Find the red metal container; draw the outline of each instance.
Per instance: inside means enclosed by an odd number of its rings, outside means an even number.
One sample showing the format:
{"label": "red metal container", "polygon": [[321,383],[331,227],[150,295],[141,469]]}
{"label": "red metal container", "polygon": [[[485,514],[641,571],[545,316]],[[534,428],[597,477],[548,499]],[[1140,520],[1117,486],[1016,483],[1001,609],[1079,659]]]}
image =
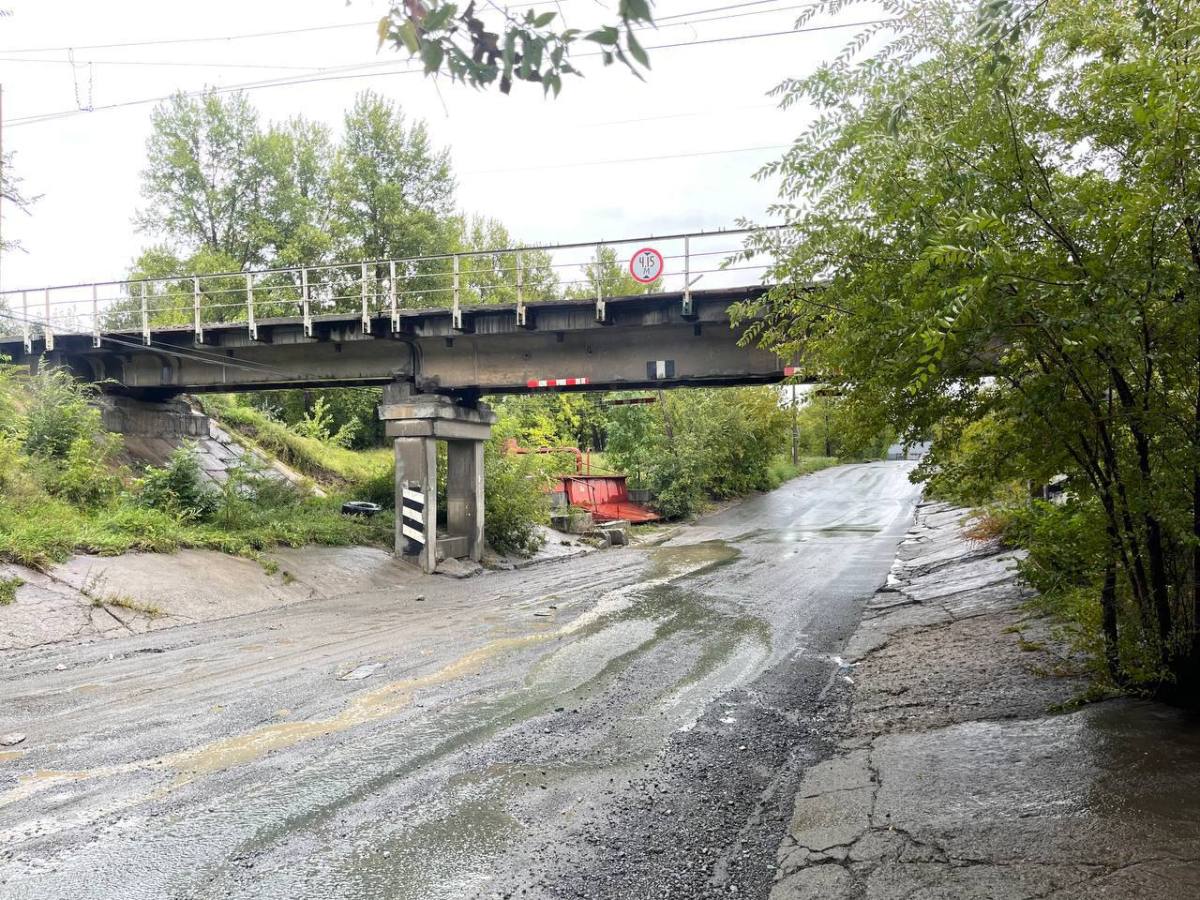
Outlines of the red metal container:
{"label": "red metal container", "polygon": [[629,500],[626,475],[566,475],[561,477],[560,490],[564,491],[568,504],[589,510],[597,521],[625,520],[634,523],[638,523],[658,520],[660,516],[647,508]]}

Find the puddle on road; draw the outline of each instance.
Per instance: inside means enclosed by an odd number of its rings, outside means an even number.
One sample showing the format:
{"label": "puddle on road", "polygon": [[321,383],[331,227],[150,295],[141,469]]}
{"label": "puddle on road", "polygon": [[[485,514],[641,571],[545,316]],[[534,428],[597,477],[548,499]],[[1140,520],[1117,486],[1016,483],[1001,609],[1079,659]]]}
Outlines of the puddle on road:
{"label": "puddle on road", "polygon": [[733,543],[771,543],[788,544],[803,543],[817,538],[842,535],[878,534],[882,531],[881,527],[874,525],[841,524],[813,528],[793,527],[778,529],[756,529],[739,535],[733,539]]}
{"label": "puddle on road", "polygon": [[650,552],[651,565],[650,579],[673,579],[683,576],[701,574],[719,566],[730,563],[741,555],[740,551],[723,540],[714,540],[692,544],[660,546]]}
{"label": "puddle on road", "polygon": [[490,877],[481,864],[501,851],[524,827],[505,811],[495,796],[462,799],[445,812],[413,825],[399,836],[352,859],[351,864],[339,870],[339,895],[396,900],[431,900],[431,887],[449,883],[474,882],[479,886]]}

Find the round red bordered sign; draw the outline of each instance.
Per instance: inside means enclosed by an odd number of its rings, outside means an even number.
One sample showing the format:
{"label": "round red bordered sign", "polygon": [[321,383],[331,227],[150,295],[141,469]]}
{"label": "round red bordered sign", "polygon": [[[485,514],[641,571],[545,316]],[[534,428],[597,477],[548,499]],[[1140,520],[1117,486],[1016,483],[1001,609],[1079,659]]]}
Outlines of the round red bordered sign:
{"label": "round red bordered sign", "polygon": [[663,255],[657,250],[651,247],[646,247],[637,251],[630,260],[629,269],[631,276],[640,283],[649,284],[659,279],[662,275],[665,267]]}

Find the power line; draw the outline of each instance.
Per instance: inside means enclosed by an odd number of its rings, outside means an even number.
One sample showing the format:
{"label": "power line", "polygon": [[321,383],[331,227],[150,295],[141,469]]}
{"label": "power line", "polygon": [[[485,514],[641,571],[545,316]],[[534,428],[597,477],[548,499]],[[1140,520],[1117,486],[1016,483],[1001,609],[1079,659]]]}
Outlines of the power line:
{"label": "power line", "polygon": [[[203,43],[216,43],[330,31],[373,26],[379,21],[377,19],[287,29],[209,36],[156,39],[86,45],[19,48],[0,48],[0,55],[14,53],[56,52],[54,51],[109,49]],[[521,3],[510,7],[515,9],[545,5],[549,3]],[[572,0],[552,0],[560,4]]]}
{"label": "power line", "polygon": [[686,158],[703,157],[785,149],[791,145],[785,144],[738,148],[627,158],[618,158],[533,166],[472,171],[461,173],[466,175],[497,174],[530,171],[539,171],[605,165],[672,160]]}
{"label": "power line", "polygon": [[[750,2],[744,2],[675,14],[657,17],[653,20],[656,24],[693,15],[700,15],[712,12],[718,12],[779,2],[781,0],[750,0]],[[802,8],[814,8],[825,4],[813,2],[802,4]],[[781,11],[783,10],[769,10],[765,12]]]}
{"label": "power line", "polygon": [[[0,63],[12,63],[74,65],[205,68],[287,70],[315,73],[323,72],[335,67],[329,66],[305,66],[280,64],[162,60],[70,59],[15,57],[0,56]],[[811,2],[695,19],[688,18],[732,9],[778,3],[782,0],[753,0],[753,2],[727,5],[661,17],[649,25],[638,26],[636,30],[659,30],[663,28],[682,27],[754,16],[770,15],[813,8],[821,4]],[[62,48],[71,51],[93,49],[88,47]],[[18,51],[0,51],[1,54]]]}
{"label": "power line", "polygon": [[0,57],[0,63],[54,64],[79,66],[90,65],[164,67],[218,68],[241,69],[290,70],[308,72],[317,72],[324,71],[326,67],[271,64],[169,61],[88,59],[58,59],[15,57]]}
{"label": "power line", "polygon": [[[189,97],[310,84],[364,78],[423,73],[423,67],[415,66],[387,71],[362,72],[357,70],[392,64],[388,62],[345,67],[347,74],[332,74],[307,77],[285,78],[211,88],[138,99],[96,106],[90,110],[73,109],[12,119],[5,124],[15,127],[79,115],[85,112],[96,112],[163,102],[179,94]],[[736,42],[749,40],[860,27],[897,21],[893,18],[803,27],[778,31],[651,45],[646,46],[647,52]],[[579,58],[600,56],[603,51],[579,54]]]}

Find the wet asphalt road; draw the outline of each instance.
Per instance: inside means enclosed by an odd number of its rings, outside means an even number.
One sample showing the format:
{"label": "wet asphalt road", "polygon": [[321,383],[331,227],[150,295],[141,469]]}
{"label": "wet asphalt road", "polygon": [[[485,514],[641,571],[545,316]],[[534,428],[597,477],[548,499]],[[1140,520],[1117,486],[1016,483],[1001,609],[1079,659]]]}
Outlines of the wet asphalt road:
{"label": "wet asphalt road", "polygon": [[858,621],[862,602],[883,582],[918,495],[903,461],[829,469],[685,527],[660,548],[616,550],[463,581],[428,578],[418,588],[387,589],[141,636],[0,656],[0,731],[24,730],[37,738],[20,758],[0,758],[0,897],[15,898],[536,898],[766,897],[800,773],[827,753],[830,723],[819,719],[817,699],[845,688],[831,658]]}

